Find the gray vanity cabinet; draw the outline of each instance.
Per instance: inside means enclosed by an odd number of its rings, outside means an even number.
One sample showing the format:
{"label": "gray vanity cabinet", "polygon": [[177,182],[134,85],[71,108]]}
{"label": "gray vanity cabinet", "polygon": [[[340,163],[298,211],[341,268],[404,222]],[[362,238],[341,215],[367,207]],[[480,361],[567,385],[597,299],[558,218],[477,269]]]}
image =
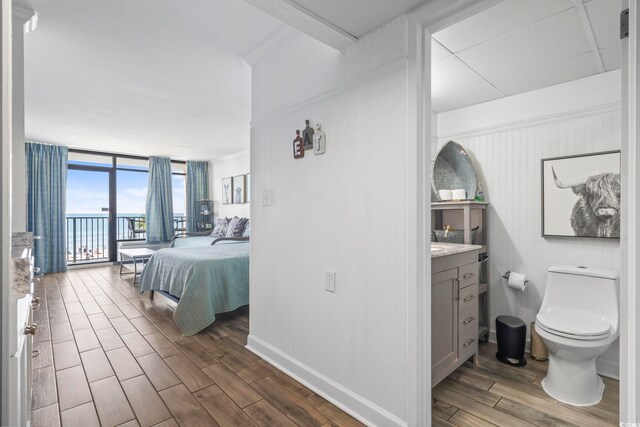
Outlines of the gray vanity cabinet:
{"label": "gray vanity cabinet", "polygon": [[457,269],[450,269],[432,275],[431,293],[432,297],[432,369],[432,377],[441,372],[455,362],[457,358],[458,349],[457,330],[458,323],[457,296],[457,283],[458,273]]}
{"label": "gray vanity cabinet", "polygon": [[477,338],[478,322],[478,273],[477,250],[432,258],[431,305],[432,336],[431,341],[432,349],[431,353],[432,357],[431,371],[432,375],[432,387],[439,383],[467,360],[476,355],[478,346]]}

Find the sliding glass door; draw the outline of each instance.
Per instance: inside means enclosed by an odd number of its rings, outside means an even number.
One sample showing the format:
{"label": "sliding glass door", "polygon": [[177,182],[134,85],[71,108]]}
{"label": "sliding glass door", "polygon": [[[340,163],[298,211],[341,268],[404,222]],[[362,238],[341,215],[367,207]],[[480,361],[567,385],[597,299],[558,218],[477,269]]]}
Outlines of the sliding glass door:
{"label": "sliding glass door", "polygon": [[[117,261],[118,242],[144,241],[146,237],[145,207],[148,182],[148,158],[144,157],[95,152],[70,149],[69,154],[67,189],[67,252],[69,265],[94,262]],[[185,231],[185,162],[172,161],[174,218],[175,231]]]}
{"label": "sliding glass door", "polygon": [[110,232],[113,228],[110,201],[110,184],[112,172],[93,167],[70,166],[68,171],[66,196],[67,260],[68,264],[76,264],[112,260],[112,253],[113,249],[110,244]]}

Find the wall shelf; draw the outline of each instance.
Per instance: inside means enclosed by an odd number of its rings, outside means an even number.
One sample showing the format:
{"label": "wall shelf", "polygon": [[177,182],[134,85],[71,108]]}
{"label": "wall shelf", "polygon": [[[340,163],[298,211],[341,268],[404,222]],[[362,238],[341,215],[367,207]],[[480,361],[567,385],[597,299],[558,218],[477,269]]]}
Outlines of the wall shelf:
{"label": "wall shelf", "polygon": [[[450,201],[446,202],[432,202],[431,206],[432,212],[432,224],[434,230],[441,230],[444,225],[450,225],[455,230],[464,230],[464,240],[460,243],[481,245],[483,247],[478,251],[479,257],[479,274],[480,281],[478,290],[479,300],[479,316],[478,339],[484,338],[488,342],[490,326],[489,295],[489,272],[486,260],[489,255],[487,232],[487,214],[489,203],[472,201]],[[478,231],[473,242],[471,229],[478,227]],[[433,238],[435,233],[431,233]]]}

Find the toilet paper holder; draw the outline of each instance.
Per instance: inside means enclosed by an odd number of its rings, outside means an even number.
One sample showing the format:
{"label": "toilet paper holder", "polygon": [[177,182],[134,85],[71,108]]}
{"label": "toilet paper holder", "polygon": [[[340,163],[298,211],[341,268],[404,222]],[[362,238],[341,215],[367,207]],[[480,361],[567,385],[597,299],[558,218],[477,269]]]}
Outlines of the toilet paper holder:
{"label": "toilet paper holder", "polygon": [[[510,278],[511,272],[512,271],[507,271],[502,275],[502,279],[503,278],[508,280]],[[529,283],[529,280],[525,280],[525,284]]]}

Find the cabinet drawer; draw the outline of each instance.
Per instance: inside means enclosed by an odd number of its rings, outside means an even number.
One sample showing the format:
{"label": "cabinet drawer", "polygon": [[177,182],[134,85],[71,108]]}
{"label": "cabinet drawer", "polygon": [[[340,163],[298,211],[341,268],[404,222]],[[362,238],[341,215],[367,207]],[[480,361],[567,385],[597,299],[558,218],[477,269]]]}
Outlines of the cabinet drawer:
{"label": "cabinet drawer", "polygon": [[473,262],[475,263],[464,265],[459,268],[459,274],[460,288],[464,288],[471,285],[478,283],[478,262]]}
{"label": "cabinet drawer", "polygon": [[477,324],[478,312],[478,307],[476,303],[475,305],[459,313],[458,318],[458,329],[459,333],[462,333],[471,327],[471,325],[475,320]]}
{"label": "cabinet drawer", "polygon": [[459,305],[458,312],[460,313],[465,311],[472,307],[477,307],[478,293],[478,285],[477,283],[466,287],[459,290]]}
{"label": "cabinet drawer", "polygon": [[478,326],[478,322],[476,318],[469,324],[469,328],[459,334],[458,339],[458,354],[459,358],[463,358],[465,355],[473,353],[477,351]]}

